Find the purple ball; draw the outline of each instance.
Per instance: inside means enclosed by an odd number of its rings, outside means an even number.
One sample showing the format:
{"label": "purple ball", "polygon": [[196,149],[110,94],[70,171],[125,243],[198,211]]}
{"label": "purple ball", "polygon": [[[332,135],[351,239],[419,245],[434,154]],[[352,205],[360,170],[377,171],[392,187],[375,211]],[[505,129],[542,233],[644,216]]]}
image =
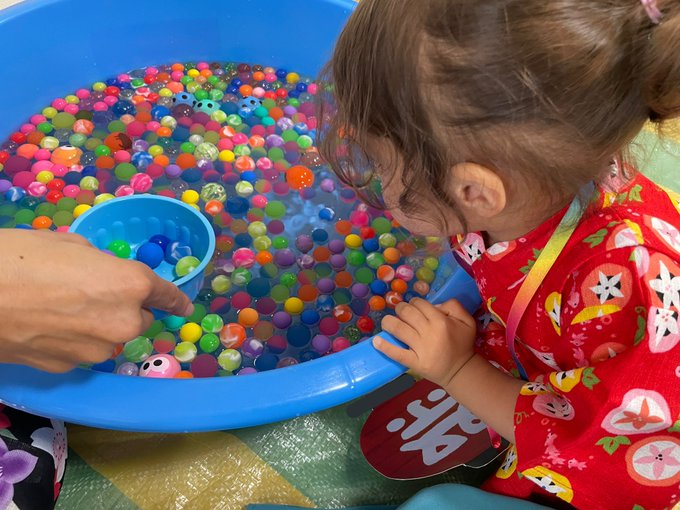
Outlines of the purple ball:
{"label": "purple ball", "polygon": [[296,261],[295,255],[293,251],[289,249],[282,249],[275,252],[274,257],[274,262],[278,267],[285,268],[290,267],[294,265]]}
{"label": "purple ball", "polygon": [[298,250],[303,253],[307,253],[314,247],[314,243],[312,239],[309,235],[301,235],[296,238],[295,244]]}
{"label": "purple ball", "polygon": [[297,114],[297,109],[294,107],[290,105],[288,105],[284,107],[283,111],[285,116],[290,117],[292,117],[296,112]]}
{"label": "purple ball", "polygon": [[328,247],[331,252],[335,254],[337,254],[342,253],[345,249],[345,243],[341,240],[337,239],[333,239],[328,243]]}
{"label": "purple ball", "polygon": [[313,337],[311,343],[312,349],[320,354],[325,354],[330,350],[331,346],[331,341],[328,336],[322,335],[317,335]]}
{"label": "purple ball", "polygon": [[316,196],[316,192],[314,188],[310,187],[309,188],[305,188],[301,190],[300,189],[300,194],[303,199],[308,200],[312,199]]}
{"label": "purple ball", "polygon": [[182,172],[181,168],[177,165],[173,164],[169,165],[165,168],[165,173],[167,177],[172,178],[177,178]]}
{"label": "purple ball", "polygon": [[235,375],[240,376],[245,375],[249,375],[257,373],[257,370],[253,367],[246,367],[242,369]]}
{"label": "purple ball", "polygon": [[263,342],[259,340],[254,338],[250,338],[245,341],[241,347],[241,352],[246,356],[251,358],[255,358],[259,356],[264,350],[264,346]]}
{"label": "purple ball", "polygon": [[323,179],[320,184],[320,186],[321,190],[325,192],[330,192],[328,193],[335,191],[336,186],[334,181],[331,179],[326,178],[328,179]]}
{"label": "purple ball", "polygon": [[5,192],[12,187],[12,183],[10,181],[2,179],[1,181],[0,179],[0,193],[4,193]]}
{"label": "purple ball", "polygon": [[307,254],[302,254],[297,260],[297,262],[298,266],[302,269],[311,269],[315,264],[315,260],[311,255]]}
{"label": "purple ball", "polygon": [[292,322],[292,318],[287,312],[279,311],[273,315],[272,319],[272,323],[279,329],[286,329]]}
{"label": "purple ball", "polygon": [[282,147],[285,143],[282,137],[278,135],[269,135],[266,139],[265,145],[267,149],[269,149],[275,147]]}
{"label": "purple ball", "polygon": [[370,291],[370,289],[368,285],[361,283],[357,283],[352,286],[351,291],[354,296],[358,298],[363,298],[367,297]]}
{"label": "purple ball", "polygon": [[336,286],[334,280],[330,278],[323,278],[317,281],[317,286],[318,290],[323,294],[330,294],[334,291]]}
{"label": "purple ball", "polygon": [[331,256],[330,261],[331,264],[334,269],[344,269],[346,266],[346,259],[343,255],[339,254],[335,254]]}

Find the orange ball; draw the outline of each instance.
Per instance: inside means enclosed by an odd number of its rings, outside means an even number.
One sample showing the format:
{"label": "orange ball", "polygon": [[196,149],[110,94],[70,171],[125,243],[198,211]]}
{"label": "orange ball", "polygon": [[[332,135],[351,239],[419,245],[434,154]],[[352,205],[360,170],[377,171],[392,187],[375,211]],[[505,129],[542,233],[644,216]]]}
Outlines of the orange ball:
{"label": "orange ball", "polygon": [[16,148],[16,154],[23,157],[27,159],[31,159],[39,149],[38,145],[30,143],[26,143]]}
{"label": "orange ball", "polygon": [[368,303],[371,310],[376,311],[381,311],[385,309],[386,305],[385,299],[383,297],[379,296],[374,296],[370,298]]}
{"label": "orange ball", "polygon": [[237,349],[242,345],[246,337],[246,330],[241,324],[235,323],[227,323],[222,329],[220,333],[220,341],[225,348],[230,348]]}
{"label": "orange ball", "polygon": [[238,321],[242,326],[247,327],[251,327],[255,325],[259,320],[259,314],[255,309],[251,308],[243,308],[238,315]]}
{"label": "orange ball", "polygon": [[249,85],[242,85],[239,89],[240,94],[245,97],[250,96],[251,96],[253,92],[253,88]]}
{"label": "orange ball", "polygon": [[346,220],[339,220],[335,225],[335,229],[337,233],[343,236],[346,236],[350,234],[352,230],[352,225],[350,221]]}
{"label": "orange ball", "polygon": [[408,289],[408,285],[405,281],[398,279],[394,279],[391,283],[391,289],[396,292],[400,294],[404,294]]}
{"label": "orange ball", "polygon": [[385,282],[391,282],[395,277],[395,269],[388,265],[382,265],[377,269],[376,274],[378,279]]}
{"label": "orange ball", "polygon": [[284,116],[284,113],[282,109],[278,107],[274,107],[269,110],[269,116],[276,121],[277,121]]}
{"label": "orange ball", "polygon": [[37,216],[32,222],[32,227],[35,229],[48,229],[50,228],[52,224],[52,219],[47,216]]}
{"label": "orange ball", "polygon": [[210,216],[215,216],[223,211],[224,207],[223,203],[217,200],[209,200],[205,205],[205,210]]}
{"label": "orange ball", "polygon": [[175,375],[174,378],[181,379],[190,379],[194,378],[193,374],[189,371],[182,370]]}
{"label": "orange ball", "polygon": [[170,163],[170,159],[165,154],[161,154],[154,157],[154,163],[155,163],[164,167],[168,166]]}
{"label": "orange ball", "polygon": [[301,165],[295,165],[286,170],[286,180],[290,188],[294,190],[299,190],[311,187],[314,183],[314,173],[308,168]]}
{"label": "orange ball", "polygon": [[323,246],[319,246],[313,251],[313,255],[314,259],[318,262],[325,262],[330,259],[331,253],[329,249]]}
{"label": "orange ball", "polygon": [[262,266],[272,262],[273,260],[273,256],[270,252],[266,251],[260,251],[256,256],[256,262]]}
{"label": "orange ball", "polygon": [[180,63],[174,63],[173,65],[172,63],[171,69],[172,71],[176,71],[183,72],[185,69],[184,64]]}
{"label": "orange ball", "polygon": [[196,162],[195,157],[191,154],[183,153],[176,157],[176,164],[184,170],[196,166]]}
{"label": "orange ball", "polygon": [[302,285],[298,292],[298,296],[302,301],[306,302],[310,302],[315,301],[318,295],[318,291],[315,286],[311,285]]}
{"label": "orange ball", "polygon": [[182,92],[184,90],[184,86],[181,82],[177,82],[171,81],[166,86],[169,90],[175,94]]}
{"label": "orange ball", "polygon": [[342,272],[338,272],[335,278],[335,282],[338,287],[344,288],[348,288],[352,285],[353,281],[353,277],[350,273],[345,271],[340,271]]}
{"label": "orange ball", "polygon": [[397,292],[393,291],[388,291],[385,296],[385,302],[389,308],[395,308],[399,303],[403,301],[402,295]]}
{"label": "orange ball", "polygon": [[208,78],[213,75],[213,72],[209,69],[204,69],[200,71],[201,76]]}
{"label": "orange ball", "polygon": [[137,111],[136,120],[137,120],[141,122],[146,123],[150,122],[152,119],[151,113],[147,111]]}
{"label": "orange ball", "polygon": [[160,137],[169,137],[172,135],[172,131],[169,127],[162,126],[161,127],[157,129],[156,134]]}
{"label": "orange ball", "polygon": [[403,255],[407,257],[411,256],[415,253],[416,249],[416,248],[415,244],[409,241],[403,241],[397,244],[397,248],[400,250]]}
{"label": "orange ball", "polygon": [[254,81],[262,81],[265,79],[265,75],[264,73],[260,71],[257,71],[253,73],[252,77]]}
{"label": "orange ball", "polygon": [[398,249],[391,247],[387,247],[383,252],[383,256],[385,260],[388,264],[397,264],[401,258],[401,253]]}

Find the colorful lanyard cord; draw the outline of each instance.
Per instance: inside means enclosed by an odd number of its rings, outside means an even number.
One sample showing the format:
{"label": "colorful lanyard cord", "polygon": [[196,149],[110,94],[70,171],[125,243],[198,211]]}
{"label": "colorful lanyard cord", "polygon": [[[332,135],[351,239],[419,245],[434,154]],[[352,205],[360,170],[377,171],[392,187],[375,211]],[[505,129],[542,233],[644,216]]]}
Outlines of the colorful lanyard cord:
{"label": "colorful lanyard cord", "polygon": [[[551,237],[528,273],[517,294],[509,312],[506,325],[506,340],[509,351],[523,380],[528,380],[528,376],[517,355],[515,345],[518,326],[526,310],[537,291],[574,232],[583,214],[583,205],[577,194]],[[594,190],[594,184],[590,183],[583,191],[582,196],[591,197]]]}

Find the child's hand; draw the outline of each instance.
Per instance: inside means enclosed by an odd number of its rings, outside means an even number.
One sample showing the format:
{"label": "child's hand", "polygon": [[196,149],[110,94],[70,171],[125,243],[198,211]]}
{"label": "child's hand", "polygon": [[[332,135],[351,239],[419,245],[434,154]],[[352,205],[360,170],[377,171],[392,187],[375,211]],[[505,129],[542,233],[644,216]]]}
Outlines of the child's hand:
{"label": "child's hand", "polygon": [[446,388],[459,371],[474,355],[474,342],[476,334],[476,322],[457,300],[451,300],[436,306],[420,298],[416,298],[407,303],[401,303],[395,308],[397,316],[385,316],[382,321],[382,328],[407,345],[409,349],[398,347],[379,337],[374,340],[374,346],[387,356],[413,370],[423,377],[441,386]]}
{"label": "child's hand", "polygon": [[96,249],[82,237],[70,234],[3,229],[0,234],[0,358],[2,362],[25,364],[53,372],[66,371],[81,363],[101,362],[109,358],[117,344],[130,340],[145,331],[153,320],[150,308],[162,309],[177,315],[189,315],[193,309],[190,301],[175,285],[158,277],[146,266],[137,262],[119,259]]}

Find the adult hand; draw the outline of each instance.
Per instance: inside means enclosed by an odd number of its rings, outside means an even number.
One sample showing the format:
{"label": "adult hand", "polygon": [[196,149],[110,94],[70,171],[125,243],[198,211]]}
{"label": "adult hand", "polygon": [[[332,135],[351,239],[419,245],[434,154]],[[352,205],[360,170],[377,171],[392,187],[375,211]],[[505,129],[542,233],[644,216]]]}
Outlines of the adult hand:
{"label": "adult hand", "polygon": [[72,234],[19,230],[1,229],[0,235],[0,362],[25,364],[51,372],[65,372],[82,363],[96,363],[110,358],[116,345],[130,340],[144,332],[154,320],[150,308],[160,309],[176,315],[189,315],[193,309],[191,302],[175,285],[159,277],[145,265],[131,260],[123,260],[99,251],[82,237]]}

